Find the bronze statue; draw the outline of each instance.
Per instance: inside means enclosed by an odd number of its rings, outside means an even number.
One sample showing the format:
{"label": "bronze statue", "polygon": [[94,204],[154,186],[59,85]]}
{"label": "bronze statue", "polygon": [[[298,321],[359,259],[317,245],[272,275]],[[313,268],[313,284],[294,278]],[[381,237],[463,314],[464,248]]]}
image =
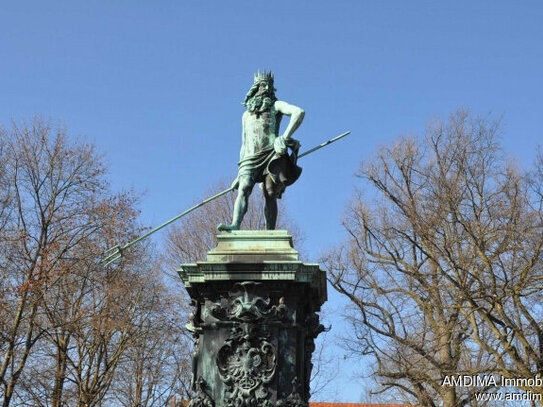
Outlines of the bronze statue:
{"label": "bronze statue", "polygon": [[[275,229],[277,218],[277,198],[281,198],[285,188],[295,182],[301,174],[302,169],[296,165],[300,145],[298,141],[291,137],[302,122],[305,113],[303,109],[279,100],[275,97],[274,78],[273,73],[264,71],[256,73],[254,77],[254,83],[247,94],[243,103],[247,108],[242,117],[242,143],[237,177],[232,184],[232,189],[238,189],[238,195],[235,203],[232,223],[230,225],[220,224],[217,228],[222,231],[238,230],[247,210],[248,200],[253,188],[256,183],[262,183],[265,200],[265,209],[266,229],[271,230]],[[284,115],[290,116],[290,120],[283,134],[279,135],[280,122]]]}
{"label": "bronze statue", "polygon": [[[218,229],[222,231],[238,230],[247,210],[248,200],[255,183],[262,183],[265,199],[265,209],[266,229],[275,230],[277,218],[277,198],[280,198],[286,187],[295,182],[303,170],[297,166],[297,160],[350,134],[348,131],[322,143],[298,155],[300,143],[291,137],[303,120],[305,113],[303,109],[276,99],[273,74],[267,71],[255,73],[253,85],[247,94],[243,103],[247,108],[242,117],[242,144],[237,177],[229,188],[207,198],[128,243],[121,245],[117,244],[104,252],[102,261],[106,266],[121,258],[125,250],[200,207],[238,188],[238,194],[235,204],[232,225],[219,224]],[[283,135],[279,136],[280,121],[284,115],[291,116]]]}

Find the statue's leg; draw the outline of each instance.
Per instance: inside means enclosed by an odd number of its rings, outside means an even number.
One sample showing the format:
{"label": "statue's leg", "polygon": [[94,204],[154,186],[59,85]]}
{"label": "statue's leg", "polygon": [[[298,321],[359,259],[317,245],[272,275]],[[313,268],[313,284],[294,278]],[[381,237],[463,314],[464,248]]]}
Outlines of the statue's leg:
{"label": "statue's leg", "polygon": [[275,186],[270,176],[265,176],[264,189],[265,204],[264,211],[266,223],[266,230],[275,230],[276,226],[278,211],[277,201],[275,191]]}
{"label": "statue's leg", "polygon": [[218,226],[218,230],[222,231],[239,230],[243,218],[247,211],[249,197],[253,188],[255,183],[249,175],[244,175],[239,177],[239,181],[238,194],[235,202],[233,214],[233,220],[231,225],[222,224],[222,223]]}

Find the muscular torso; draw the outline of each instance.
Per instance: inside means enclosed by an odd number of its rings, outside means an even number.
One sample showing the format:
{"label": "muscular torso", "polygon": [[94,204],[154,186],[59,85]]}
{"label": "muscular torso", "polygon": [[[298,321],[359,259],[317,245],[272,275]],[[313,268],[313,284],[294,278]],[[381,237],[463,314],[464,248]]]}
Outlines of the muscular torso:
{"label": "muscular torso", "polygon": [[243,143],[243,155],[242,159],[255,155],[267,149],[273,148],[274,142],[278,134],[280,121],[282,115],[272,107],[270,111],[262,113],[259,115],[253,113],[245,112],[243,119],[243,130],[244,134]]}

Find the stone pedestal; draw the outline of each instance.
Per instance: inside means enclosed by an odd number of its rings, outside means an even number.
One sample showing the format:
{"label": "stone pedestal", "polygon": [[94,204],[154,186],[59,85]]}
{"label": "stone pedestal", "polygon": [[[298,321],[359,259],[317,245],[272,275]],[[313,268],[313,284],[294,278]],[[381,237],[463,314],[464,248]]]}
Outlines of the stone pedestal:
{"label": "stone pedestal", "polygon": [[196,339],[193,360],[193,396],[190,407],[253,407],[290,406],[303,407],[308,405],[311,368],[311,355],[314,349],[314,340],[323,328],[316,313],[327,298],[325,272],[316,264],[302,263],[292,244],[292,237],[285,231],[235,231],[218,235],[218,246],[208,252],[206,261],[182,265],[179,274],[191,298],[195,309],[187,326]]}

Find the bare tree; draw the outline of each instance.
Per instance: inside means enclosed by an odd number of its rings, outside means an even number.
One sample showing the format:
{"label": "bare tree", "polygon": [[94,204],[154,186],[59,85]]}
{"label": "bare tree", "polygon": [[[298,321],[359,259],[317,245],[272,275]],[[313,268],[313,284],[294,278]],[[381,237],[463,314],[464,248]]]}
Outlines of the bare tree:
{"label": "bare tree", "polygon": [[[315,350],[312,355],[312,368],[310,382],[311,400],[317,400],[330,397],[337,396],[337,389],[331,389],[330,384],[338,377],[340,370],[340,362],[338,356],[332,349],[331,342],[330,327],[323,331],[315,342]],[[326,315],[320,314],[321,319],[326,320]]]}
{"label": "bare tree", "polygon": [[105,267],[100,261],[101,253],[115,242],[131,240],[142,232],[137,223],[136,200],[132,193],[111,194],[105,179],[105,167],[91,145],[69,141],[63,128],[52,129],[48,123],[37,119],[28,124],[16,125],[0,132],[0,257],[0,397],[3,405],[63,406],[74,405],[89,407],[120,399],[120,384],[126,372],[139,370],[133,366],[150,365],[155,376],[138,376],[139,389],[120,404],[138,406],[164,405],[170,394],[183,386],[182,379],[189,371],[177,353],[187,340],[180,332],[181,316],[177,301],[162,279],[159,262],[151,254],[153,248],[141,245],[128,252],[119,263]]}
{"label": "bare tree", "polygon": [[[179,307],[179,300],[164,283],[160,271],[160,264],[149,255],[146,247],[139,247],[125,254],[121,263],[112,268],[105,268],[95,260],[76,272],[72,272],[55,293],[57,301],[50,298],[47,316],[56,323],[51,325],[49,339],[55,351],[54,359],[57,372],[62,367],[62,375],[56,375],[50,405],[67,405],[94,406],[113,403],[123,406],[144,406],[163,405],[172,393],[188,383],[187,375],[190,369],[179,356],[186,352],[187,336],[182,332],[183,307]],[[59,306],[59,300],[70,307]]]}
{"label": "bare tree", "polygon": [[4,201],[1,243],[2,316],[0,380],[4,406],[8,406],[34,346],[44,335],[47,329],[42,324],[42,313],[41,304],[47,290],[67,272],[66,262],[74,255],[80,243],[100,228],[100,218],[96,207],[97,199],[106,186],[103,180],[104,168],[91,146],[85,145],[70,146],[67,142],[64,130],[59,128],[55,134],[48,124],[35,119],[30,125],[13,126],[11,132],[3,131],[3,157],[7,190]]}
{"label": "bare tree", "polygon": [[[344,224],[349,236],[348,244],[328,254],[332,285],[351,300],[352,310],[349,317],[354,330],[353,350],[373,356],[377,362],[375,372],[384,391],[396,389],[424,406],[450,406],[477,405],[473,395],[482,388],[443,385],[446,376],[488,374],[528,378],[542,373],[543,339],[541,328],[541,294],[542,177],[541,166],[528,178],[506,160],[497,142],[499,123],[459,111],[446,122],[430,125],[425,139],[403,138],[391,148],[383,148],[371,163],[361,168],[359,175],[376,189],[378,197],[372,202],[359,193],[354,197]],[[537,392],[542,389],[523,389]]]}
{"label": "bare tree", "polygon": [[166,287],[162,287],[156,298],[157,302],[151,309],[146,319],[139,327],[139,334],[135,342],[129,349],[121,369],[118,370],[112,390],[118,405],[127,407],[152,406],[164,406],[172,396],[179,395],[186,399],[189,393],[190,375],[190,338],[184,327],[187,318],[184,311],[187,307],[179,296]]}

